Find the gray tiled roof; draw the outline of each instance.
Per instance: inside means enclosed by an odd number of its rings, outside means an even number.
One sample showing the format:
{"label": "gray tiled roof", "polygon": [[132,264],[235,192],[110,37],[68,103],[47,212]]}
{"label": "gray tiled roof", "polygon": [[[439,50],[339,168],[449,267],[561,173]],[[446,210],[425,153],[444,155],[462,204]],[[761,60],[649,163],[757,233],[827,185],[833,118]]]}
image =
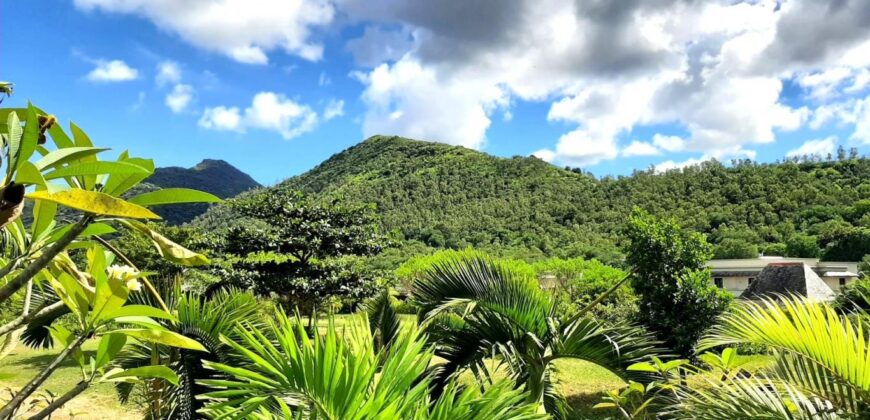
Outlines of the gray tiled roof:
{"label": "gray tiled roof", "polygon": [[740,299],[756,299],[764,297],[773,297],[777,294],[785,295],[790,294],[796,294],[823,301],[829,301],[835,299],[835,294],[810,267],[802,263],[772,263],[763,269],[756,279],[741,294]]}

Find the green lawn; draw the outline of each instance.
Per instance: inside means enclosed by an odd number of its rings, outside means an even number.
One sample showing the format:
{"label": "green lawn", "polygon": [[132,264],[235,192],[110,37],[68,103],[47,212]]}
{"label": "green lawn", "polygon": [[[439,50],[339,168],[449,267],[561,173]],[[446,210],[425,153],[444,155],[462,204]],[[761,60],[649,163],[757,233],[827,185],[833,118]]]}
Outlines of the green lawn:
{"label": "green lawn", "polygon": [[[94,385],[54,415],[51,419],[103,419],[107,418],[118,419],[135,419],[140,418],[135,407],[125,407],[119,404],[112,384],[103,383]],[[60,350],[33,350],[19,343],[12,352],[0,361],[0,401],[7,401],[10,396],[10,390],[18,390],[47,365],[51,362],[54,356]],[[75,385],[81,378],[81,372],[76,363],[69,358],[46,382],[41,389],[40,395],[35,402],[44,405],[40,398],[47,395],[45,390],[59,396]],[[97,348],[97,341],[85,343],[84,349],[86,353],[91,353]]]}
{"label": "green lawn", "polygon": [[[561,391],[567,396],[574,411],[571,417],[577,419],[585,419],[606,418],[608,413],[590,409],[593,405],[600,401],[601,395],[608,390],[619,388],[623,385],[619,378],[607,371],[584,361],[574,360],[561,360],[556,362],[558,373],[557,377]],[[126,419],[140,418],[135,407],[123,406],[118,403],[113,387],[109,384],[97,384],[76,399],[53,418],[58,419],[95,419],[99,418]],[[19,344],[10,355],[0,361],[0,399],[4,400],[9,398],[9,389],[18,389],[42,368],[49,363],[56,350],[47,351],[30,349]],[[76,384],[82,375],[75,363],[69,360],[49,379],[43,388],[55,394],[61,394]],[[745,356],[754,359],[745,369],[754,370],[767,365],[771,359],[767,356]],[[340,316],[335,319],[338,327],[352,321],[352,316]],[[93,351],[97,342],[90,342],[85,345],[85,351]],[[402,316],[403,323],[414,323],[413,316]],[[325,328],[326,320],[320,320],[319,327]]]}

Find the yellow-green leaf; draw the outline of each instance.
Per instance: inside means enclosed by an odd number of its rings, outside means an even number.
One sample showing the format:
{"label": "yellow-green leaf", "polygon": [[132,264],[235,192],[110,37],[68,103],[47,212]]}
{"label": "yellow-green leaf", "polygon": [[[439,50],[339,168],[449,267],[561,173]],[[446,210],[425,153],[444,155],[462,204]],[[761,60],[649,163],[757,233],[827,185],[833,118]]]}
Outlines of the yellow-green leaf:
{"label": "yellow-green leaf", "polygon": [[136,230],[148,236],[152,241],[160,255],[170,261],[187,266],[197,266],[209,264],[208,257],[190,250],[176,243],[151,229],[146,225],[142,223],[134,221],[128,221],[127,225]]}
{"label": "yellow-green leaf", "polygon": [[143,341],[166,345],[174,347],[189,349],[193,350],[206,351],[206,349],[198,342],[183,335],[166,330],[154,329],[120,329],[113,332],[121,333],[126,335]]}
{"label": "yellow-green leaf", "polygon": [[168,188],[141,194],[127,200],[132,203],[144,206],[149,206],[170,204],[193,203],[213,203],[223,201],[218,197],[209,193],[192,189],[180,188]]}
{"label": "yellow-green leaf", "polygon": [[148,171],[140,166],[124,162],[104,161],[96,161],[94,162],[84,162],[76,163],[60,168],[48,173],[44,176],[46,180],[78,176],[109,174],[138,174],[151,175]]}
{"label": "yellow-green leaf", "polygon": [[145,208],[103,193],[78,189],[72,189],[51,193],[45,191],[37,191],[29,193],[25,197],[35,200],[43,200],[52,202],[81,211],[97,215],[114,216],[135,219],[160,219],[160,216]]}

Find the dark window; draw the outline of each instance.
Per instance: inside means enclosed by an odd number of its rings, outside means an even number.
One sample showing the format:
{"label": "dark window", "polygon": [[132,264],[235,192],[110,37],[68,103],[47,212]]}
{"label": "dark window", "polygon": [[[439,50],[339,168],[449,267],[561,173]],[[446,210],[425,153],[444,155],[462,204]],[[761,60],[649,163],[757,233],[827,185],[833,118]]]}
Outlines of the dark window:
{"label": "dark window", "polygon": [[721,277],[717,277],[715,278],[714,279],[714,283],[717,288],[723,288],[723,280]]}
{"label": "dark window", "polygon": [[839,286],[842,287],[846,285],[846,278],[839,278]]}
{"label": "dark window", "polygon": [[749,277],[748,280],[748,284],[752,284],[754,282],[755,278],[753,277]]}

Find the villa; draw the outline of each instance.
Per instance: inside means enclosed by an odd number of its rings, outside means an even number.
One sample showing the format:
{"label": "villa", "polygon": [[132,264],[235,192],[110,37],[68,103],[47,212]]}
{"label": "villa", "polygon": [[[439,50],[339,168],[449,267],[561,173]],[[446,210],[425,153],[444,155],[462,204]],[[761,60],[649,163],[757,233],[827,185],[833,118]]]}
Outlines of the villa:
{"label": "villa", "polygon": [[[812,258],[793,258],[774,256],[762,256],[754,259],[732,259],[712,260],[707,264],[711,270],[712,278],[715,285],[728,291],[735,296],[739,296],[756,281],[768,266],[777,267],[803,267],[798,270],[777,269],[783,273],[807,273],[803,278],[818,277],[832,292],[838,290],[850,282],[858,278],[858,262],[844,262],[822,261]],[[801,279],[794,279],[796,283]]]}

